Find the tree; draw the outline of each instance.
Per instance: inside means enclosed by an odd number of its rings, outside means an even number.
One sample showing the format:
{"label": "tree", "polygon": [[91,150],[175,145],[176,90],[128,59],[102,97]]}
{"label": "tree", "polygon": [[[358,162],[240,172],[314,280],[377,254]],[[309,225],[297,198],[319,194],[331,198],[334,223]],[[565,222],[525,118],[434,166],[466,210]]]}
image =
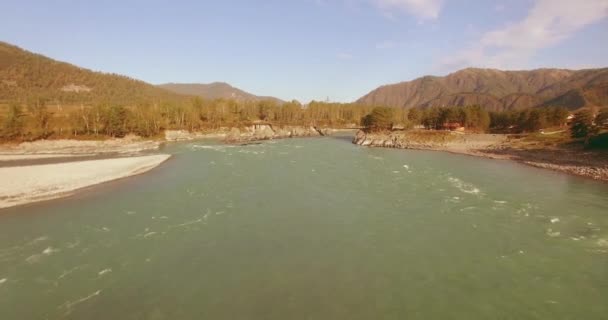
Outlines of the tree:
{"label": "tree", "polygon": [[525,130],[532,132],[535,132],[545,127],[547,122],[545,115],[541,110],[536,109],[531,111],[526,121],[523,126]]}
{"label": "tree", "polygon": [[568,116],[570,112],[566,109],[562,107],[554,107],[549,109],[546,117],[549,125],[558,126],[563,126],[567,121]]}
{"label": "tree", "polygon": [[41,133],[41,137],[46,138],[48,134],[48,126],[52,115],[48,110],[46,104],[46,99],[38,98],[28,104],[28,110],[31,114],[34,121],[35,126],[38,131],[39,129]]}
{"label": "tree", "polygon": [[594,131],[593,121],[594,119],[593,114],[588,110],[582,110],[575,113],[573,121],[571,127],[571,136],[574,138],[586,138],[586,144],[589,137]]}
{"label": "tree", "polygon": [[408,120],[414,125],[419,125],[421,121],[421,115],[422,117],[420,110],[417,108],[411,108],[408,113],[407,116]]}
{"label": "tree", "polygon": [[121,137],[125,136],[127,132],[127,128],[126,124],[128,116],[128,110],[122,106],[114,105],[107,109],[104,119],[104,130],[107,135],[111,137]]}
{"label": "tree", "polygon": [[474,106],[470,106],[464,107],[462,116],[464,120],[462,124],[467,128],[471,128],[483,132],[487,131],[490,125],[490,116],[488,112],[480,106],[476,105]]}
{"label": "tree", "polygon": [[9,106],[7,115],[2,124],[2,134],[3,138],[9,139],[13,139],[18,137],[22,135],[24,123],[23,122],[23,114],[22,109],[20,105],[16,103],[11,103]]}
{"label": "tree", "polygon": [[394,110],[392,108],[384,107],[375,107],[371,113],[367,115],[363,118],[362,123],[365,128],[370,131],[377,131],[388,130],[392,129],[393,123]]}
{"label": "tree", "polygon": [[428,129],[439,129],[441,120],[441,109],[437,107],[433,107],[425,110],[423,115],[422,118],[422,124]]}

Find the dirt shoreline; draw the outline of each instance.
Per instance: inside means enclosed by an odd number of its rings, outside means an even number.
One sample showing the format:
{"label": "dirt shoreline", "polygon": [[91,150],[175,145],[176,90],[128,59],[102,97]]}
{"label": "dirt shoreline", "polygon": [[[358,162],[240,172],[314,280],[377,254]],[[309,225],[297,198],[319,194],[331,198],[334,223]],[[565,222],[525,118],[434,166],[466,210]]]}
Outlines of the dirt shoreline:
{"label": "dirt shoreline", "polygon": [[533,149],[517,147],[510,142],[507,135],[485,134],[462,134],[446,132],[436,133],[411,132],[369,133],[358,131],[352,143],[363,146],[438,151],[501,160],[509,160],[539,168],[551,170],[601,181],[608,182],[608,154],[601,152],[592,152],[580,150],[550,147],[545,147]]}

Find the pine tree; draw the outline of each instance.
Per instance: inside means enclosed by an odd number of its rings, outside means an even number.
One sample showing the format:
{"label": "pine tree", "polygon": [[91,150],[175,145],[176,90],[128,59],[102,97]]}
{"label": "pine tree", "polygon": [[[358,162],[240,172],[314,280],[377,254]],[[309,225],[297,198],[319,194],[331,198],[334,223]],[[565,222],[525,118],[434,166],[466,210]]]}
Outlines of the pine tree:
{"label": "pine tree", "polygon": [[586,144],[589,137],[594,131],[593,121],[594,119],[593,114],[588,110],[581,110],[575,114],[571,127],[571,136],[574,138],[586,138]]}

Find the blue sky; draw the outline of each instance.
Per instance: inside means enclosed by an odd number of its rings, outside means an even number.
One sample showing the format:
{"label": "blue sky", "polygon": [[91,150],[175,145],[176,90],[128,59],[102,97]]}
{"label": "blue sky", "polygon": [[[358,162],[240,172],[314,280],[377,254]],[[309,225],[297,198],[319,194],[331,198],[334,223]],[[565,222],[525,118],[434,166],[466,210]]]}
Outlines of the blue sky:
{"label": "blue sky", "polygon": [[282,99],[352,101],[380,85],[409,80],[428,74],[441,75],[469,66],[508,69],[524,69],[544,67],[581,68],[608,66],[608,0],[315,0],[129,1],[57,1],[1,0],[0,5],[0,39],[38,53],[94,70],[123,74],[152,83],[225,81],[254,94],[278,96]]}

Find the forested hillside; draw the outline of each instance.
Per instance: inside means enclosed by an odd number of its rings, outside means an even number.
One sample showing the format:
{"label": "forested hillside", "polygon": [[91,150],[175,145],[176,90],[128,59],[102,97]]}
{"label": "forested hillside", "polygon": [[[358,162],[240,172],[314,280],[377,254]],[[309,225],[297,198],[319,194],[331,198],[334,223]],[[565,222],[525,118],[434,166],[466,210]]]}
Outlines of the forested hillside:
{"label": "forested hillside", "polygon": [[42,97],[57,104],[88,104],[109,103],[131,105],[145,101],[180,101],[186,98],[182,96],[135,79],[120,75],[95,72],[66,63],[57,61],[41,55],[29,52],[15,46],[0,41],[0,101],[4,102],[13,101],[24,101],[34,98]]}
{"label": "forested hillside", "polygon": [[227,85],[220,85],[219,95],[204,98],[194,97],[201,93],[192,91],[192,95],[175,93],[141,81],[118,75],[95,72],[24,50],[10,44],[0,43],[0,140],[16,141],[58,137],[116,137],[131,133],[146,137],[158,135],[167,129],[182,129],[194,131],[216,130],[222,127],[236,127],[261,122],[283,125],[356,126],[369,109],[353,104],[324,103],[312,102],[305,107],[296,101],[285,103],[275,98],[256,97],[250,100],[245,92],[241,95],[231,94],[225,99]]}

